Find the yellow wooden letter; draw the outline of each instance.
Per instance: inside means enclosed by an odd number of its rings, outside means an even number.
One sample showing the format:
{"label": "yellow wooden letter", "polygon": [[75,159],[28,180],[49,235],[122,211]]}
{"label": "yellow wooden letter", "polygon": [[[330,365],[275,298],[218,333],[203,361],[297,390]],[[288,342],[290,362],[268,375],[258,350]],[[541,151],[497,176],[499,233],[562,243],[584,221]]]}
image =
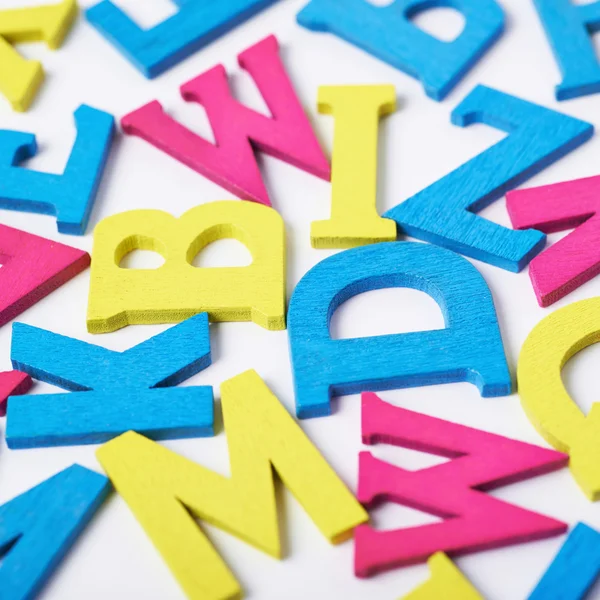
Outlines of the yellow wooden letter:
{"label": "yellow wooden letter", "polygon": [[532,330],[522,348],[518,365],[518,387],[522,405],[529,419],[544,438],[557,449],[570,455],[570,469],[577,483],[591,500],[600,498],[600,405],[595,403],[587,418],[569,395],[561,378],[561,371],[568,360],[581,350],[600,340],[600,298],[592,298],[571,304],[549,315]]}
{"label": "yellow wooden letter", "polygon": [[75,0],[64,0],[58,4],[5,10],[0,11],[0,91],[9,101],[15,111],[27,111],[44,78],[41,62],[22,58],[10,44],[38,41],[45,41],[50,49],[56,49],[61,45],[77,14],[77,5]]}
{"label": "yellow wooden letter", "polygon": [[126,433],[100,448],[96,455],[118,491],[125,500],[161,554],[189,598],[201,600],[239,598],[242,592],[234,577],[188,512],[244,540],[276,558],[281,557],[273,468],[327,539],[336,543],[351,537],[355,527],[368,519],[367,514],[255,371],[249,371],[225,382],[221,387],[223,417],[230,457],[231,478],[219,475],[133,432]]}
{"label": "yellow wooden letter", "polygon": [[335,130],[332,163],[332,199],[331,218],[326,221],[313,222],[311,228],[311,243],[314,248],[347,248],[384,241],[394,241],[398,235],[395,221],[378,216],[376,205],[378,125],[380,117],[394,112],[396,107],[396,96],[394,86],[389,85],[359,86],[320,86],[318,99],[319,113],[335,115]]}
{"label": "yellow wooden letter", "polygon": [[[270,330],[285,329],[285,233],[283,221],[275,210],[255,203],[234,201],[220,201],[201,205],[190,210],[179,219],[159,210],[135,210],[105,218],[95,229],[87,323],[90,333],[109,332],[133,324],[169,323],[182,321],[199,312],[208,312],[212,321],[252,321]],[[210,243],[223,238],[234,238],[246,245],[253,257],[252,265],[244,267],[199,268],[192,265],[195,256]],[[120,268],[119,263],[127,254],[136,249],[156,251],[164,257],[166,263],[154,270]]]}
{"label": "yellow wooden letter", "polygon": [[484,599],[448,557],[443,552],[438,552],[429,558],[428,563],[431,573],[430,579],[407,595],[401,600],[482,600]]}

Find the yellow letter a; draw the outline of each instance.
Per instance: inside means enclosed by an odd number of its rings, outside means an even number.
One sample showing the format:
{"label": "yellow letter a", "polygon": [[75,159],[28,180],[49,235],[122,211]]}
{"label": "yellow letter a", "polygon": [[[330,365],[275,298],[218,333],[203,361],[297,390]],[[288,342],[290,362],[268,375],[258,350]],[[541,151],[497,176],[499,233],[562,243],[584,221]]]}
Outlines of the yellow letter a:
{"label": "yellow letter a", "polygon": [[231,478],[224,477],[180,456],[133,432],[122,435],[99,449],[96,455],[118,491],[128,504],[161,554],[189,598],[200,600],[221,600],[241,597],[240,587],[227,567],[199,528],[186,508],[195,516],[221,528],[277,558],[281,556],[276,503],[272,466],[326,538],[335,543],[351,537],[353,528],[369,519],[366,513],[291,417],[254,371],[248,371],[224,383],[221,387],[223,418],[228,440],[231,470]]}
{"label": "yellow letter a", "polygon": [[[135,210],[107,217],[95,228],[87,320],[88,330],[92,333],[110,332],[128,325],[179,322],[201,312],[207,312],[212,321],[252,321],[270,330],[285,330],[285,233],[283,221],[275,210],[255,203],[234,201],[223,201],[204,204],[193,208],[178,219],[167,213],[157,210]],[[224,238],[234,238],[244,244],[252,254],[253,261],[250,266],[237,267],[201,268],[192,265],[195,255],[211,243]],[[120,268],[120,263],[124,256],[135,249],[156,251],[164,257],[166,263],[154,270]]]}
{"label": "yellow letter a", "polygon": [[587,418],[569,395],[561,378],[561,370],[570,358],[588,346],[600,340],[600,298],[592,298],[571,304],[549,315],[532,330],[522,348],[518,365],[518,388],[522,405],[529,419],[545,439],[557,449],[570,455],[570,469],[576,481],[590,499],[595,501],[600,495],[600,405],[595,403]]}
{"label": "yellow letter a", "polygon": [[40,62],[22,58],[10,44],[38,41],[45,41],[50,49],[56,49],[61,45],[77,14],[77,5],[75,0],[63,0],[57,4],[11,9],[0,11],[0,93],[7,97],[15,111],[27,111],[44,78],[44,72]]}

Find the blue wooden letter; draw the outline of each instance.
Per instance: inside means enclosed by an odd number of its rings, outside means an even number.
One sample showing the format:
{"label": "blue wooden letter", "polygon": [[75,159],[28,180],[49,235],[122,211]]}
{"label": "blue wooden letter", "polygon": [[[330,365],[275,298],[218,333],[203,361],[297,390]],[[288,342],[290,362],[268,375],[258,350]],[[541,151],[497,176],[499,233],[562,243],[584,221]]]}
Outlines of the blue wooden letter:
{"label": "blue wooden letter", "polygon": [[109,481],[106,477],[78,465],[73,465],[0,507],[0,556],[3,560],[0,566],[0,599],[5,600],[27,600],[35,598],[104,500],[111,488]]}
{"label": "blue wooden letter", "polygon": [[8,402],[6,439],[9,448],[16,449],[36,447],[101,443],[130,430],[134,430],[154,440],[207,436],[213,435],[213,401],[212,386],[171,388],[207,367],[211,362],[208,317],[206,313],[201,313],[122,353],[110,351],[100,347],[20,323],[13,324],[11,355],[13,366],[37,379],[74,392],[66,394],[29,395],[24,403],[21,396],[10,397]]}
{"label": "blue wooden letter", "polygon": [[460,126],[467,126],[473,123],[484,123],[506,132],[507,137],[414,196],[386,212],[384,216],[398,222],[399,230],[410,236],[442,246],[468,256],[513,272],[519,272],[545,245],[545,235],[535,230],[515,231],[486,220],[474,214],[588,140],[593,134],[593,125],[483,86],[477,86],[458,106],[452,113],[452,122]]}
{"label": "blue wooden letter", "polygon": [[122,11],[109,0],[104,0],[86,11],[87,20],[110,42],[118,48],[132,64],[148,78],[154,78],[272,4],[278,0],[172,0],[180,8],[176,14],[149,30],[142,29]]}
{"label": "blue wooden letter", "polygon": [[77,137],[63,175],[57,175],[29,170],[19,167],[19,163],[36,155],[37,147],[35,135],[27,133],[6,130],[0,131],[0,207],[5,209],[54,215],[57,219],[58,231],[65,234],[84,235],[110,149],[115,129],[113,115],[82,104],[74,113],[77,131]]}
{"label": "blue wooden letter", "polygon": [[[331,414],[330,396],[461,381],[476,384],[482,396],[499,396],[511,394],[511,382],[491,294],[483,277],[467,260],[449,251],[425,244],[405,242],[388,242],[348,250],[332,256],[313,267],[298,284],[291,299],[288,320],[291,359],[295,382],[296,409],[299,419]],[[444,314],[446,328],[441,330],[350,339],[332,340],[329,329],[331,318],[337,308],[353,296],[372,290],[392,287],[410,287],[426,292],[436,300]]]}
{"label": "blue wooden letter", "polygon": [[556,99],[560,101],[600,92],[600,68],[592,40],[590,36],[600,30],[600,2],[583,5],[573,5],[570,0],[533,0],[536,7],[562,74],[563,80],[555,89]]}
{"label": "blue wooden letter", "polygon": [[600,533],[580,522],[571,532],[550,566],[530,596],[528,600],[582,600],[594,583],[600,573]]}
{"label": "blue wooden letter", "polygon": [[[328,31],[357,46],[422,82],[427,95],[436,100],[442,100],[502,34],[504,25],[504,13],[495,0],[396,0],[387,6],[377,6],[366,0],[312,0],[297,16],[298,22],[309,29],[319,31]],[[441,41],[425,32],[412,23],[411,19],[420,13],[436,7],[452,7],[465,17],[466,25],[459,37],[451,42]]]}

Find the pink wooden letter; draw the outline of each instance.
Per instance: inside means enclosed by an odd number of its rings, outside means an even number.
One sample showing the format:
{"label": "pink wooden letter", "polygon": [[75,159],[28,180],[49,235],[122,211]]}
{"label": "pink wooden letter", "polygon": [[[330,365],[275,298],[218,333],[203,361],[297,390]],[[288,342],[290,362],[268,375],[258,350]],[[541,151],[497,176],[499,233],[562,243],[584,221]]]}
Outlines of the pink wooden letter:
{"label": "pink wooden letter", "polygon": [[0,372],[0,417],[6,416],[7,401],[9,396],[25,394],[32,386],[32,379],[28,374],[15,370],[11,371],[5,372]]}
{"label": "pink wooden letter", "polygon": [[181,94],[185,100],[199,103],[205,107],[216,141],[215,146],[165,114],[159,102],[154,101],[123,117],[121,124],[125,132],[142,138],[239,197],[270,206],[271,202],[261,176],[254,154],[255,148],[326,180],[330,180],[330,167],[290,82],[279,56],[277,38],[270,36],[238,55],[238,62],[253,78],[272,115],[271,119],[239,103],[231,94],[225,68],[219,65],[181,86]]}
{"label": "pink wooden letter", "polygon": [[13,228],[4,225],[0,225],[0,300],[0,326],[5,324],[87,268],[90,263],[90,255],[84,251]]}
{"label": "pink wooden letter", "polygon": [[533,259],[530,265],[530,276],[538,302],[543,308],[551,305],[600,273],[600,250],[597,243],[600,236],[600,219],[597,215],[600,205],[600,176],[587,178],[529,189],[509,192],[507,196],[507,207],[513,226],[517,229],[535,228],[546,233],[550,233],[573,228],[577,229]]}
{"label": "pink wooden letter", "polygon": [[389,405],[370,392],[362,395],[362,434],[364,444],[386,443],[450,458],[450,462],[417,471],[405,470],[381,461],[366,452],[360,453],[358,498],[365,506],[371,507],[381,502],[393,502],[414,508],[442,518],[443,522],[389,531],[378,531],[366,524],[355,529],[355,574],[360,577],[367,577],[382,571],[424,561],[437,550],[456,555],[539,539],[563,533],[567,528],[566,524],[494,498],[483,492],[508,484],[550,472],[566,465],[569,457],[560,453]]}

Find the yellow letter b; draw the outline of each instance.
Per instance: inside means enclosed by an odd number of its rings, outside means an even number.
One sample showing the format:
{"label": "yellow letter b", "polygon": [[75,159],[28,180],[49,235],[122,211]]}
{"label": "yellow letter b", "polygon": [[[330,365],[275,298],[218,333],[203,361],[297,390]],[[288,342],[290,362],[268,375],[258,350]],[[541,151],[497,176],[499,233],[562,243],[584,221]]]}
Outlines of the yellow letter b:
{"label": "yellow letter b", "polygon": [[[90,333],[105,333],[133,324],[174,323],[201,312],[207,312],[212,321],[252,321],[269,330],[285,329],[285,231],[282,219],[274,209],[253,203],[234,201],[223,201],[201,205],[190,210],[178,219],[160,210],[135,210],[106,218],[95,228],[87,322]],[[243,243],[252,254],[253,262],[249,267],[195,268],[192,263],[196,255],[210,243],[225,238],[234,238]],[[156,251],[164,257],[165,263],[157,269],[126,269],[119,266],[124,256],[136,249]]]}

